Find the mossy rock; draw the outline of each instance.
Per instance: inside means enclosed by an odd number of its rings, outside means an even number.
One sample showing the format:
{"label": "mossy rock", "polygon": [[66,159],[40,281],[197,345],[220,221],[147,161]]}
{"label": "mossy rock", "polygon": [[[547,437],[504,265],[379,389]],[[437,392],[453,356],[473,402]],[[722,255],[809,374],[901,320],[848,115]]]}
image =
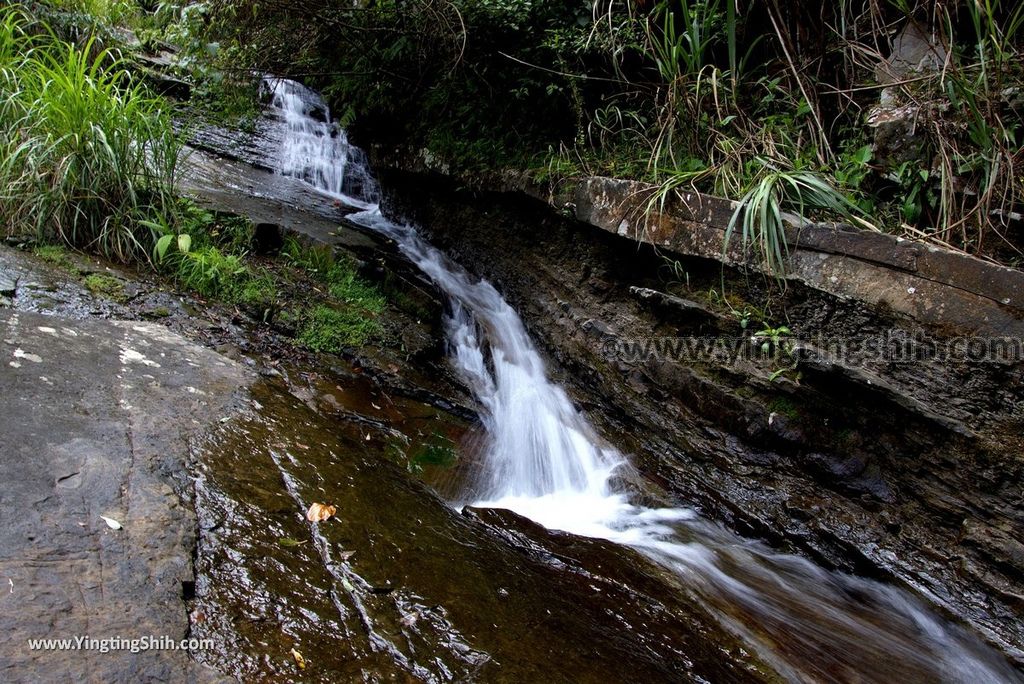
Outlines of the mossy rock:
{"label": "mossy rock", "polygon": [[124,284],[121,280],[109,275],[97,273],[93,273],[88,275],[83,279],[83,283],[94,297],[100,297],[112,300],[121,303],[127,300]]}

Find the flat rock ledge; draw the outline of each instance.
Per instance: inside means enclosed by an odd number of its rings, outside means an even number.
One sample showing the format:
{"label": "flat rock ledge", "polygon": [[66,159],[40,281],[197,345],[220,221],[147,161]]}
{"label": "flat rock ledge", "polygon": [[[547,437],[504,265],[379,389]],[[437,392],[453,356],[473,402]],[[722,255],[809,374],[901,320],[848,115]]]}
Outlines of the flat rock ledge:
{"label": "flat rock ledge", "polygon": [[[962,253],[890,235],[858,229],[846,225],[802,222],[797,216],[786,215],[788,250],[786,277],[832,295],[884,306],[925,324],[943,326],[965,334],[1024,336],[1024,271],[993,264]],[[736,206],[735,202],[695,192],[684,192],[666,202],[662,211],[644,211],[655,189],[651,184],[600,177],[581,179],[573,188],[571,205],[577,220],[636,241],[644,242],[681,254],[717,260],[732,266],[744,264],[767,274],[768,269],[743,249],[741,238],[735,234],[725,247],[725,235]]]}
{"label": "flat rock ledge", "polygon": [[[954,334],[1024,338],[1024,272],[931,244],[842,224],[809,222],[789,213],[783,213],[787,246],[785,278],[836,297],[896,312],[910,320]],[[726,246],[725,235],[737,205],[734,201],[682,188],[662,201],[654,197],[659,187],[646,182],[594,176],[566,179],[552,186],[538,183],[527,172],[510,169],[469,177],[437,161],[428,151],[372,144],[367,148],[372,163],[379,173],[391,170],[435,176],[482,192],[523,193],[587,225],[679,255],[698,257],[772,276],[749,245],[745,251],[737,229]]]}
{"label": "flat rock ledge", "polygon": [[[253,374],[237,363],[151,323],[94,319],[76,320],[0,309],[0,394],[3,398],[3,428],[0,444],[0,605],[0,681],[214,681],[219,675],[193,662],[187,649],[131,649],[130,640],[144,638],[178,642],[189,637],[187,602],[193,590],[194,515],[189,499],[192,487],[186,474],[190,435],[209,423],[229,419],[240,391],[253,380]],[[33,639],[71,640],[66,647],[32,648]],[[97,641],[74,646],[76,637]]]}

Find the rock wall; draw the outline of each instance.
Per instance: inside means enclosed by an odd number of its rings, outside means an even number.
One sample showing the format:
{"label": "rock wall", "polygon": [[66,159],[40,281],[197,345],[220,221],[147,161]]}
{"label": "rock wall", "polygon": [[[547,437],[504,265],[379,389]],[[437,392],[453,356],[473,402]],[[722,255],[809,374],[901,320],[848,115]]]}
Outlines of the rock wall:
{"label": "rock wall", "polygon": [[[1021,483],[1024,372],[1020,363],[927,357],[895,360],[885,354],[852,355],[848,345],[874,339],[911,339],[941,347],[960,335],[1020,335],[1019,273],[878,235],[859,238],[838,227],[802,226],[792,260],[794,273],[781,293],[771,279],[731,265],[739,259],[731,245],[722,263],[721,239],[731,207],[705,198],[643,224],[632,221],[641,198],[632,185],[592,178],[577,187],[573,219],[520,192],[471,192],[440,176],[385,168],[381,173],[391,213],[416,221],[454,258],[493,282],[517,309],[553,362],[553,370],[609,440],[633,456],[638,468],[673,500],[691,504],[737,530],[810,556],[820,563],[912,587],[972,624],[1019,662],[1024,662],[1024,628],[1019,617],[1024,599],[1024,512]],[[758,356],[764,339],[748,340],[755,325],[787,326],[798,340],[791,355]],[[683,339],[725,344],[733,353],[724,357],[669,347],[643,347],[648,341]],[[838,340],[840,351],[831,355],[822,348]]]}

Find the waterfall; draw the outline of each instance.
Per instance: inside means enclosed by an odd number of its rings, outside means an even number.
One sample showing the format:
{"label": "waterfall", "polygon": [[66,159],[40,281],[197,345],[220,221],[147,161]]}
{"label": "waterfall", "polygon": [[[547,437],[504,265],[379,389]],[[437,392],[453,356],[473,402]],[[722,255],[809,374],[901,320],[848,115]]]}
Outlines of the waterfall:
{"label": "waterfall", "polygon": [[379,190],[361,154],[331,121],[327,107],[317,94],[291,81],[269,81],[287,129],[280,159],[280,172],[303,179],[362,210],[348,219],[393,238],[404,253],[451,299],[446,323],[451,362],[480,405],[487,440],[477,472],[473,473],[464,499],[474,505],[508,508],[547,527],[630,545],[673,572],[732,630],[749,641],[762,657],[791,681],[899,681],[1010,682],[1022,680],[1002,657],[965,629],[941,618],[925,602],[903,590],[842,573],[825,570],[798,556],[778,553],[760,543],[744,539],[684,508],[651,509],[631,503],[626,493],[615,488],[613,475],[629,466],[628,460],[601,438],[560,387],[548,380],[544,361],[517,314],[489,282],[475,278],[423,239],[413,227],[387,219],[378,208]]}
{"label": "waterfall", "polygon": [[355,200],[360,207],[367,208],[379,200],[379,189],[368,169],[364,153],[349,144],[346,133],[332,119],[330,110],[319,94],[292,80],[268,77],[263,80],[262,88],[270,97],[270,110],[281,120],[284,130],[284,142],[278,162],[280,174],[297,178],[328,194]]}

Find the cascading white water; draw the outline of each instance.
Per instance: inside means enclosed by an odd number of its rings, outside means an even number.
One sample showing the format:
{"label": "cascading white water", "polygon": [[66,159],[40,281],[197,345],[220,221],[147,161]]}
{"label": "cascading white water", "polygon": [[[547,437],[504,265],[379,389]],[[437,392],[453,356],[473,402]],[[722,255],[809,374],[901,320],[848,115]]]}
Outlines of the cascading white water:
{"label": "cascading white water", "polygon": [[379,200],[377,186],[370,175],[362,151],[350,145],[345,132],[334,123],[328,106],[317,93],[292,80],[267,77],[263,81],[263,87],[270,95],[270,107],[283,122],[284,138],[278,163],[280,173],[300,179],[320,190],[336,196],[346,196],[356,201],[363,208]]}
{"label": "cascading white water", "polygon": [[[363,210],[348,219],[393,238],[402,250],[452,300],[447,329],[452,362],[480,403],[488,441],[466,497],[476,505],[508,508],[548,527],[630,545],[671,570],[731,628],[751,642],[766,660],[792,681],[896,681],[1013,682],[1021,678],[1001,657],[965,630],[937,617],[921,600],[904,591],[870,581],[822,569],[800,557],[776,553],[761,544],[743,539],[685,509],[652,509],[635,505],[613,485],[613,475],[630,466],[620,453],[603,442],[561,389],[549,381],[542,359],[517,314],[490,283],[476,279],[420,237],[414,228],[387,220],[375,204],[380,190],[341,132],[333,133],[330,121],[311,120],[301,112],[327,111],[317,94],[289,81],[274,81],[274,101],[284,112],[293,112],[280,161],[284,172],[301,178]],[[359,180],[350,186],[328,167],[334,164]],[[361,187],[359,196],[346,196],[345,187]]]}

